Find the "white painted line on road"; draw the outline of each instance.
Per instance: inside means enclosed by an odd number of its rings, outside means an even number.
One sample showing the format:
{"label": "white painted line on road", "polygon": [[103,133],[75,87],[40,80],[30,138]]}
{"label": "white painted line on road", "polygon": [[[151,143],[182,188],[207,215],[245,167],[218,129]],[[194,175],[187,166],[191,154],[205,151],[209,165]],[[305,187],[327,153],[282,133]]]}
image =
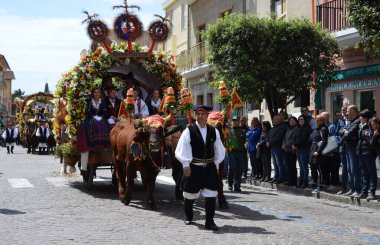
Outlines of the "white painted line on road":
{"label": "white painted line on road", "polygon": [[56,187],[62,187],[69,186],[69,184],[67,180],[63,177],[48,177],[50,178],[45,178],[47,181]]}
{"label": "white painted line on road", "polygon": [[175,185],[175,180],[174,182],[173,178],[168,177],[164,176],[157,176],[157,180],[163,182],[167,183],[171,185]]}
{"label": "white painted line on road", "polygon": [[30,188],[35,187],[25,178],[19,178],[17,179],[8,179],[8,181],[13,188]]}

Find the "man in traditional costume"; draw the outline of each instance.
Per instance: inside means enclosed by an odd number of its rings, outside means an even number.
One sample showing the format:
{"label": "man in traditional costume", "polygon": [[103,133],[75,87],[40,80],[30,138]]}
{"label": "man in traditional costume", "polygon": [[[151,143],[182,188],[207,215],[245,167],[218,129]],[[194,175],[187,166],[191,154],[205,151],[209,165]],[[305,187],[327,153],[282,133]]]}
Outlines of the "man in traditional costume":
{"label": "man in traditional costume", "polygon": [[149,112],[148,107],[144,101],[142,99],[142,94],[140,90],[138,92],[136,88],[136,90],[134,90],[134,96],[135,100],[134,105],[134,111],[133,118],[137,119],[141,119],[147,116],[149,116]]}
{"label": "man in traditional costume", "polygon": [[116,88],[112,87],[111,86],[108,90],[108,96],[105,100],[105,103],[107,107],[107,119],[108,123],[112,126],[116,124],[118,116],[119,111],[120,109],[121,101],[118,97],[117,99],[117,93]]}
{"label": "man in traditional costume", "polygon": [[18,130],[14,128],[14,126],[12,122],[11,124],[7,126],[6,130],[3,132],[2,137],[4,140],[6,144],[8,154],[13,153],[11,154],[15,153],[13,152],[16,140],[18,134]]}
{"label": "man in traditional costume", "polygon": [[47,124],[47,120],[46,119],[42,119],[41,121],[40,119],[40,126],[37,128],[36,135],[38,137],[38,141],[39,155],[44,155],[46,154],[47,146],[47,139],[49,138],[50,134],[50,130]]}
{"label": "man in traditional costume", "polygon": [[194,106],[194,110],[196,114],[196,122],[189,126],[182,134],[179,140],[175,153],[176,158],[183,164],[183,176],[181,180],[181,187],[183,191],[186,217],[184,221],[186,225],[191,224],[193,219],[193,207],[194,201],[198,198],[200,193],[205,197],[205,205],[206,217],[205,228],[209,230],[219,230],[214,221],[216,195],[217,197],[217,171],[221,162],[223,162],[225,155],[225,149],[222,143],[219,131],[207,123],[208,114],[212,110],[212,106],[203,106]]}

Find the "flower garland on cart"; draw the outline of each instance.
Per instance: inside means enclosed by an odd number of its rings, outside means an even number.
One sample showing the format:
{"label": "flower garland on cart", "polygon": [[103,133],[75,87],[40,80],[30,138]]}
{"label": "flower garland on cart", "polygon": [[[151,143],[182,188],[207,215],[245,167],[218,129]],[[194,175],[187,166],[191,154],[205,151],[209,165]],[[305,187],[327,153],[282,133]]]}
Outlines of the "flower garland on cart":
{"label": "flower garland on cart", "polygon": [[[86,108],[88,102],[93,88],[102,86],[102,78],[111,76],[107,71],[112,66],[119,65],[125,63],[126,59],[122,58],[117,60],[111,58],[110,53],[105,49],[99,46],[95,51],[91,51],[84,57],[71,69],[62,75],[56,86],[55,99],[55,114],[58,113],[58,104],[60,99],[64,98],[68,104],[66,106],[67,114],[64,121],[67,126],[66,132],[70,138],[76,137],[78,127],[83,119],[85,118]],[[145,58],[131,58],[130,61],[146,70],[157,77],[161,84],[161,91],[164,92],[170,87],[174,97],[173,106],[178,106],[179,102],[182,77],[176,70],[176,66],[173,62],[175,57],[165,52],[161,51],[151,51],[149,57]],[[113,52],[129,52],[126,43],[123,42],[119,44],[114,43],[109,46]],[[112,83],[117,89],[124,89],[125,84],[122,78],[112,75]],[[147,52],[150,48],[133,43],[133,52]],[[57,140],[60,136],[60,125],[55,122],[53,131]]]}

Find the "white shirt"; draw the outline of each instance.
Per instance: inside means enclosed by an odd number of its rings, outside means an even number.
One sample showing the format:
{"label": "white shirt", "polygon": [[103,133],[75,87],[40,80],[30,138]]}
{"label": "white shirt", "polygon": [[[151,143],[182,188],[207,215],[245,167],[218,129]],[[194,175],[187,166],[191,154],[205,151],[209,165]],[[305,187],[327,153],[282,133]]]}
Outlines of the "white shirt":
{"label": "white shirt", "polygon": [[151,106],[156,107],[154,108],[159,108],[159,107],[161,103],[161,98],[158,98],[157,102],[154,102],[153,97],[151,100]]}
{"label": "white shirt", "polygon": [[[7,132],[6,132],[8,129],[9,133],[10,134],[11,134],[11,130],[13,129],[9,128],[5,130],[2,135],[2,137],[5,141],[7,138]],[[18,129],[16,128],[15,127],[13,134],[13,136],[10,136],[15,139],[17,137],[18,133]]]}
{"label": "white shirt", "polygon": [[[190,132],[188,128],[186,128],[182,134],[178,142],[175,152],[175,157],[182,163],[183,167],[184,168],[189,166],[193,159],[191,146],[190,144],[191,140],[190,136]],[[219,131],[215,129],[213,130],[216,130],[216,140],[214,144],[214,151],[215,155],[214,162],[217,168],[218,170],[219,168],[219,164],[224,160],[225,156],[225,148],[223,144],[222,143],[220,136]],[[201,128],[198,122],[196,122],[197,125],[202,135],[204,142],[206,141],[207,129],[207,127]],[[203,166],[203,163],[198,164]]]}
{"label": "white shirt", "polygon": [[134,101],[134,114],[142,113],[140,114],[142,114],[142,118],[147,117],[145,116],[149,116],[149,111],[147,106],[145,102],[141,99],[140,102],[141,100],[140,107],[140,112],[139,110],[137,102],[139,100]]}
{"label": "white shirt", "polygon": [[[36,131],[36,136],[38,137],[42,136],[43,132],[40,132],[40,129],[45,129],[45,127],[42,126],[37,128],[39,129]],[[46,139],[50,136],[50,132],[49,128],[46,128],[47,129],[46,132]]]}

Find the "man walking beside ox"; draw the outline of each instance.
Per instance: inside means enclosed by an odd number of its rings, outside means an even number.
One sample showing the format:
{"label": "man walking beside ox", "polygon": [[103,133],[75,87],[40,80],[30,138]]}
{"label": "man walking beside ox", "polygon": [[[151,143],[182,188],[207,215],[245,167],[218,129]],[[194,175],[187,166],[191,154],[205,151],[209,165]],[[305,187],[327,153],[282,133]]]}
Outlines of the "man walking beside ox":
{"label": "man walking beside ox", "polygon": [[215,205],[217,193],[217,170],[220,163],[224,160],[225,154],[225,149],[223,145],[218,131],[207,123],[208,113],[212,110],[212,106],[201,106],[194,106],[194,110],[196,115],[196,122],[189,126],[182,134],[179,140],[175,153],[176,158],[183,164],[183,176],[181,180],[181,187],[184,192],[184,196],[185,212],[186,216],[184,221],[187,226],[193,222],[193,207],[194,201],[198,198],[200,193],[205,197],[205,205],[206,217],[205,228],[209,230],[218,230],[213,218],[215,213]]}

